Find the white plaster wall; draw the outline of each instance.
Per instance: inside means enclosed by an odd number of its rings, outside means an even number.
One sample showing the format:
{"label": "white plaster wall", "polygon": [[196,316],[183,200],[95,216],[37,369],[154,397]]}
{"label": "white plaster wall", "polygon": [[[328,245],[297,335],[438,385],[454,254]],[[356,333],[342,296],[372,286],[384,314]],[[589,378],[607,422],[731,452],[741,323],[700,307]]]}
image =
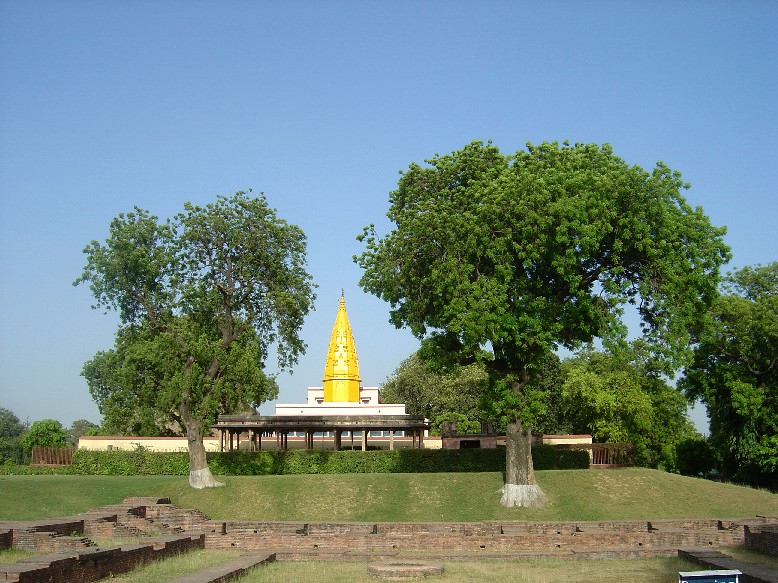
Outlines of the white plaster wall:
{"label": "white plaster wall", "polygon": [[307,404],[277,404],[275,407],[275,416],[347,416],[370,415],[406,415],[405,404],[376,404],[366,405],[359,403],[351,403],[345,402],[339,403],[335,402],[333,403],[324,403],[311,405]]}
{"label": "white plaster wall", "polygon": [[[360,402],[367,400],[369,404],[379,404],[379,391],[378,387],[360,387],[360,392],[359,394]],[[316,406],[324,402],[324,391],[323,387],[307,387],[307,405]]]}

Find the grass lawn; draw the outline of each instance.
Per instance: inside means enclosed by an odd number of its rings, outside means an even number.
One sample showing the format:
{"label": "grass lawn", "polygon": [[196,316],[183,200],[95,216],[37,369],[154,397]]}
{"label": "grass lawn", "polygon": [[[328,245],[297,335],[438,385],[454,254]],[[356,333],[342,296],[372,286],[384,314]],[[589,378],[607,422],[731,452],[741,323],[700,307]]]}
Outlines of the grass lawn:
{"label": "grass lawn", "polygon": [[7,549],[0,549],[0,564],[12,564],[29,557],[35,556],[36,553],[31,552],[14,548],[9,548]]}
{"label": "grass lawn", "polygon": [[[444,583],[469,583],[475,581],[509,581],[513,583],[587,583],[591,582],[648,583],[675,583],[678,579],[678,571],[693,570],[693,566],[677,558],[661,558],[657,559],[639,559],[627,561],[607,560],[575,561],[556,560],[534,561],[443,561],[444,573],[439,576],[430,577],[429,581]],[[251,571],[240,579],[240,583],[279,583],[293,581],[300,583],[309,583],[325,581],[329,583],[375,583],[377,579],[367,574],[367,563],[323,562],[288,563],[282,562],[268,565]]]}
{"label": "grass lawn", "polygon": [[129,572],[111,576],[109,580],[113,583],[165,583],[173,579],[210,567],[226,562],[239,556],[239,552],[228,550],[196,550],[180,554],[161,561],[151,561]]}
{"label": "grass lawn", "polygon": [[177,476],[0,476],[0,520],[28,520],[69,515],[103,505],[117,503],[129,496],[168,496],[177,506],[200,509],[213,519],[236,520],[342,521],[383,521],[578,520],[615,520],[708,517],[726,518],[759,515],[778,515],[778,494],[727,484],[723,484],[641,468],[615,470],[538,471],[538,480],[548,497],[547,506],[537,509],[505,509],[498,504],[502,477],[500,473],[307,475],[222,477],[227,487],[197,491],[189,487],[186,478]]}
{"label": "grass lawn", "polygon": [[[676,583],[678,571],[695,570],[695,566],[677,558],[659,558],[655,559],[571,561],[567,560],[443,561],[444,573],[429,580],[442,583],[462,583],[476,581],[510,581],[514,583],[580,583],[597,582],[656,583],[661,582]],[[304,562],[278,562],[255,568],[239,579],[240,583],[286,583],[291,580],[300,583],[374,583],[378,580],[367,573],[367,562],[308,561]],[[195,551],[160,561],[154,561],[127,573],[113,576],[110,580],[117,583],[162,583],[189,573],[230,560],[240,555],[237,551],[215,550],[211,551]]]}

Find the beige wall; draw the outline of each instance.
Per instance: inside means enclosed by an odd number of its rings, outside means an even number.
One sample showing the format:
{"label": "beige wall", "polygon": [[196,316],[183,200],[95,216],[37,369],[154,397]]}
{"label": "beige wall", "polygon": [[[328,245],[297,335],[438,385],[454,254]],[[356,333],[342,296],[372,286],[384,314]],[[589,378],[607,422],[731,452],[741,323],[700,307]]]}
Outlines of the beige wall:
{"label": "beige wall", "polygon": [[[84,436],[79,439],[78,448],[83,449],[100,451],[111,450],[121,450],[130,451],[135,449],[139,446],[155,451],[187,451],[187,441],[185,437],[133,437],[111,436]],[[206,451],[219,451],[219,438],[207,437],[203,439]]]}
{"label": "beige wall", "polygon": [[557,445],[592,444],[592,435],[544,435],[542,439],[542,444]]}

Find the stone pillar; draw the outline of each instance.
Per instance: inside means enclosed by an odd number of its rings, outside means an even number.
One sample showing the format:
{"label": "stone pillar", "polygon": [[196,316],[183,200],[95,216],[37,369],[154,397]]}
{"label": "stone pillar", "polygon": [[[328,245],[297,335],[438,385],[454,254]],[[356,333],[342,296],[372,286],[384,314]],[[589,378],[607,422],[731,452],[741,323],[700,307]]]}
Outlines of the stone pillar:
{"label": "stone pillar", "polygon": [[334,429],[334,450],[337,451],[341,450],[342,431],[338,429]]}

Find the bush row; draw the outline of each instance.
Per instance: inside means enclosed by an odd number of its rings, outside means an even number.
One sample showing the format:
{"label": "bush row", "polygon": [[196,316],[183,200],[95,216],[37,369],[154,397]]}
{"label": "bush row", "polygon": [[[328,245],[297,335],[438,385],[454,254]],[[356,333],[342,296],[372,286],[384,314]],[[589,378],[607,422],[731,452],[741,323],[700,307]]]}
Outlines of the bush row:
{"label": "bush row", "polygon": [[[440,450],[413,449],[358,451],[303,450],[214,453],[207,454],[209,466],[214,475],[278,475],[303,474],[471,472],[488,472],[505,471],[505,450],[501,449],[474,449]],[[131,451],[97,451],[79,450],[74,454],[73,471],[78,474],[95,475],[189,475],[189,461],[187,452],[156,453],[142,449]],[[588,469],[589,459],[587,451],[562,450],[548,446],[533,446],[533,461],[536,470],[567,469]]]}
{"label": "bush row", "polygon": [[77,473],[74,466],[34,466],[17,464],[7,460],[0,465],[0,475],[68,475]]}

